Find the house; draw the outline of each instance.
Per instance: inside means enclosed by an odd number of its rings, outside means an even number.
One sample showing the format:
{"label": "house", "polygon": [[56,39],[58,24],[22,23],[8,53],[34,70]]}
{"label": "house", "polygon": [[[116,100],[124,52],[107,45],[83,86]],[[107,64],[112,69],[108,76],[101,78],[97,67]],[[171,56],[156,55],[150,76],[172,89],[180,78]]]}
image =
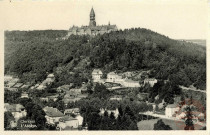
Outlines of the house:
{"label": "house", "polygon": [[175,114],[176,116],[176,114],[180,109],[178,105],[174,104],[170,104],[166,106],[165,109],[165,116],[168,117],[173,117]]}
{"label": "house", "polygon": [[5,75],[4,78],[4,82],[9,82],[14,78],[10,75]]}
{"label": "house", "polygon": [[8,82],[10,83],[5,84],[5,87],[10,88],[11,88],[17,83],[12,82]]}
{"label": "house", "polygon": [[4,112],[11,112],[14,117],[16,121],[23,117],[25,117],[27,113],[25,109],[25,107],[24,107],[20,104],[11,104],[11,105],[7,103],[5,103],[4,106]]}
{"label": "house", "polygon": [[17,88],[7,88],[7,90],[15,92],[19,91],[18,90]]}
{"label": "house", "polygon": [[106,82],[119,83],[121,84],[124,80],[123,78],[122,80],[122,76],[120,76],[117,74],[113,72],[111,72],[107,74],[107,78]]}
{"label": "house", "polygon": [[69,89],[73,86],[69,85],[63,85],[59,87],[58,87],[56,91],[59,92],[69,91]]}
{"label": "house", "polygon": [[98,69],[94,69],[92,73],[92,76],[93,82],[100,82],[101,78],[102,80],[102,75],[103,75],[102,71]]}
{"label": "house", "polygon": [[40,100],[43,102],[48,102],[49,101],[47,97],[40,97]]}
{"label": "house", "polygon": [[10,81],[10,82],[15,83],[16,83],[20,80],[17,78],[12,78]]}
{"label": "house", "polygon": [[58,123],[60,118],[61,118],[65,115],[56,108],[45,106],[47,107],[43,108],[44,112],[46,113],[45,117],[47,121],[46,123],[53,125],[56,123]]}
{"label": "house", "polygon": [[50,100],[57,101],[57,100],[59,96],[59,94],[55,94],[55,95],[45,97],[48,98],[48,102]]}
{"label": "house", "polygon": [[29,98],[28,93],[24,92],[21,94],[21,98]]}
{"label": "house", "polygon": [[151,87],[155,86],[153,85],[157,83],[157,79],[153,78],[146,78],[144,81],[144,85],[148,83],[148,85],[149,83]]}
{"label": "house", "polygon": [[71,109],[65,109],[64,114],[65,115],[71,116],[72,114],[77,115],[79,115],[79,108],[73,108]]}
{"label": "house", "polygon": [[111,99],[108,100],[116,100],[121,101],[122,99],[122,95],[115,95],[109,98]]}
{"label": "house", "polygon": [[49,74],[47,77],[42,83],[45,84],[49,85],[50,84],[53,82],[54,82],[55,79],[54,74]]}
{"label": "house", "polygon": [[125,79],[123,83],[123,86],[126,87],[141,87],[141,84],[140,86],[139,81],[134,81],[130,79]]}
{"label": "house", "polygon": [[[68,116],[64,116],[60,118],[59,121],[58,125],[57,126],[59,130],[63,130],[70,129],[68,130],[77,129],[79,127],[79,123],[78,119]],[[68,127],[70,128],[67,128]]]}

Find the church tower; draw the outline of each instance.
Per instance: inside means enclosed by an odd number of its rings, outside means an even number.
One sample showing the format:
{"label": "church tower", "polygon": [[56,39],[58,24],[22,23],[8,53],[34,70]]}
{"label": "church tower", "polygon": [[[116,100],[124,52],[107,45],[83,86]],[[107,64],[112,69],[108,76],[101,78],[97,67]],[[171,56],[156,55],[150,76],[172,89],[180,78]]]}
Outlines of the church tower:
{"label": "church tower", "polygon": [[96,25],[95,17],[95,13],[92,7],[90,14],[90,19],[89,26],[91,27],[95,27]]}

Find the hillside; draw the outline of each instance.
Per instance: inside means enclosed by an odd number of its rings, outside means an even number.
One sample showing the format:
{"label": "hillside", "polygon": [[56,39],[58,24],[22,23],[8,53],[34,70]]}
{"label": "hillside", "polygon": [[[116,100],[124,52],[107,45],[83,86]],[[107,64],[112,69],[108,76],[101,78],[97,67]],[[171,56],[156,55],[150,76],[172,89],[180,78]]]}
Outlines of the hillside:
{"label": "hillside", "polygon": [[15,72],[24,81],[31,81],[38,82],[42,80],[46,77],[46,72],[56,72],[58,85],[73,82],[79,85],[80,81],[85,81],[89,78],[88,73],[89,75],[93,68],[100,68],[104,71],[107,72],[115,70],[122,71],[145,70],[152,70],[150,76],[160,79],[167,80],[167,79],[176,84],[187,86],[194,84],[194,86],[201,89],[205,89],[206,85],[206,48],[192,43],[178,41],[170,39],[167,37],[146,29],[137,28],[135,29],[127,29],[123,31],[118,31],[93,37],[85,36],[76,36],[72,35],[68,40],[57,40],[55,39],[66,35],[67,31],[57,31],[53,30],[41,31],[5,31],[5,73]]}
{"label": "hillside", "polygon": [[200,45],[202,46],[206,46],[206,40],[198,39],[183,39],[180,41],[187,42],[188,42]]}

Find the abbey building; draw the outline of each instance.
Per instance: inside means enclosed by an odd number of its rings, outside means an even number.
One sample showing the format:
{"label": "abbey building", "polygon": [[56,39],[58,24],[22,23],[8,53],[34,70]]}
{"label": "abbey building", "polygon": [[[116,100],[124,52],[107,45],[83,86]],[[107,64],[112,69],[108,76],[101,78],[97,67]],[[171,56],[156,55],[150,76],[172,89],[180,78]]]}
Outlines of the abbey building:
{"label": "abbey building", "polygon": [[90,14],[90,21],[88,26],[80,26],[82,27],[73,26],[69,29],[67,37],[68,36],[69,36],[73,34],[76,35],[90,35],[95,36],[93,35],[108,33],[112,31],[116,31],[117,30],[117,26],[115,25],[110,25],[110,23],[107,25],[97,25],[95,19],[95,13],[93,8],[92,7]]}

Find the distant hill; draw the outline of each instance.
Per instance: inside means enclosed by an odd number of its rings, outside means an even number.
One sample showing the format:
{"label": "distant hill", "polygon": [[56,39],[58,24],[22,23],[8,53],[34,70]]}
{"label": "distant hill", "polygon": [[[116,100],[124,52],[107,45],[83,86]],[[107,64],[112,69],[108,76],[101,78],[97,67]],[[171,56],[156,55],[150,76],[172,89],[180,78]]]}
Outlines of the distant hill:
{"label": "distant hill", "polygon": [[122,71],[151,70],[150,77],[154,77],[159,79],[168,80],[176,84],[185,86],[187,87],[193,84],[196,88],[205,89],[206,85],[206,47],[192,43],[173,40],[165,36],[147,29],[139,28],[135,28],[131,29],[127,29],[95,36],[95,37],[71,35],[68,40],[55,40],[66,35],[68,31],[58,31],[54,30],[40,31],[9,31],[5,32],[5,73],[15,72],[24,80],[35,80],[35,82],[40,81],[45,78],[46,72],[57,72],[57,80],[60,84],[69,83],[73,81],[78,84],[82,81],[89,79],[87,75],[95,68],[99,68],[106,72],[115,70]]}
{"label": "distant hill", "polygon": [[184,41],[197,44],[199,45],[206,46],[206,40],[200,39],[181,39],[181,41]]}

